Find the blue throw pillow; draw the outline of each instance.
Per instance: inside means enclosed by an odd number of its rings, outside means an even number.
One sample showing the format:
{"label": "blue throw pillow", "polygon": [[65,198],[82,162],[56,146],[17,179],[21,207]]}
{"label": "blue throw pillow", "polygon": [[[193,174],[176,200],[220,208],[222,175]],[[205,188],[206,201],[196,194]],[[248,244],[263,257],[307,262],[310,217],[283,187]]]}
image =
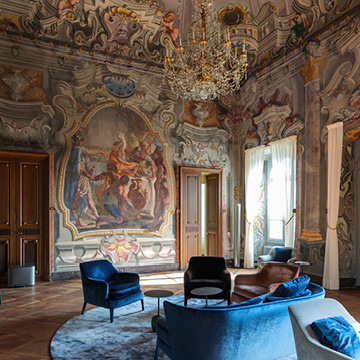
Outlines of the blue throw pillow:
{"label": "blue throw pillow", "polygon": [[310,280],[309,276],[305,275],[298,277],[291,280],[287,282],[280,284],[277,288],[273,293],[272,296],[277,297],[292,297],[301,294],[305,290],[308,285]]}
{"label": "blue throw pillow", "polygon": [[360,341],[355,330],[352,325],[348,322],[341,316],[335,316],[337,317],[332,317],[320,319],[315,321],[311,324],[311,328],[322,345],[330,348],[343,354],[358,360],[360,359]]}
{"label": "blue throw pillow", "polygon": [[285,262],[286,263],[291,257],[292,253],[292,249],[285,249],[276,247],[273,259],[273,261],[281,262]]}

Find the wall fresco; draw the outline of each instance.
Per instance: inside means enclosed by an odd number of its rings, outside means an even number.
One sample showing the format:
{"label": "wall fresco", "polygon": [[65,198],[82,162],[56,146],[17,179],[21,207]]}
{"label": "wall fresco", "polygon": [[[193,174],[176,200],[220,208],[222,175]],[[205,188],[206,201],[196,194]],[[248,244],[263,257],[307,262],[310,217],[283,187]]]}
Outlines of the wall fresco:
{"label": "wall fresco", "polygon": [[74,224],[79,232],[100,229],[138,229],[152,231],[158,231],[165,218],[170,202],[168,170],[164,158],[165,147],[158,135],[153,134],[147,124],[138,114],[131,110],[112,107],[105,110],[100,111],[90,118],[86,126],[80,128],[73,134],[68,134],[72,144],[68,150],[64,182],[64,203],[68,209],[70,221]]}

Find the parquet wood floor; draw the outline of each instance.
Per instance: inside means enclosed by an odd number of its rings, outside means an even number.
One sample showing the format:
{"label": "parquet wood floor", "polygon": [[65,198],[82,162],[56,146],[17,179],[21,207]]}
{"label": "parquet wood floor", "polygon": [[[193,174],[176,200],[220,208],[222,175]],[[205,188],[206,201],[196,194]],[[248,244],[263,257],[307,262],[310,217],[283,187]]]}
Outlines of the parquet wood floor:
{"label": "parquet wood floor", "polygon": [[[3,303],[0,307],[0,360],[50,360],[49,347],[52,337],[58,328],[69,319],[80,314],[83,302],[81,280],[66,280],[68,281],[44,282],[37,282],[35,286],[19,288],[0,287]],[[154,289],[164,289],[171,290],[177,295],[183,295],[183,272],[170,272],[166,273],[146,274],[140,275],[140,283],[143,291]],[[327,291],[326,297],[330,297],[340,301],[355,318],[360,322],[360,288],[335,291]],[[247,270],[230,269],[233,278],[238,273]],[[91,309],[92,305],[88,305],[87,310]]]}

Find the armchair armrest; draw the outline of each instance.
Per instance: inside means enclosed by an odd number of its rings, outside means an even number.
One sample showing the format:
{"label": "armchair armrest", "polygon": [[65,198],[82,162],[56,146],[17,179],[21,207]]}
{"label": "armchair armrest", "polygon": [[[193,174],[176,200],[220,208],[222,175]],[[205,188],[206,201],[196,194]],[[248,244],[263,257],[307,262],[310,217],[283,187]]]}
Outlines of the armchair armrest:
{"label": "armchair armrest", "polygon": [[124,283],[135,283],[139,284],[139,275],[135,273],[132,273],[121,272],[117,273],[114,273],[110,281],[109,280],[110,285],[114,285]]}
{"label": "armchair armrest", "polygon": [[234,281],[235,285],[254,285],[258,284],[258,275],[257,273],[255,274],[244,274],[238,275],[236,276]]}
{"label": "armchair armrest", "polygon": [[226,269],[224,269],[221,274],[221,276],[220,276],[222,281],[226,282],[230,280],[229,279],[231,280],[231,276],[230,272]]}
{"label": "armchair armrest", "polygon": [[107,299],[109,294],[109,286],[105,281],[89,278],[84,278],[82,279],[83,285],[84,297],[93,299],[94,298],[98,298]]}
{"label": "armchair armrest", "polygon": [[184,273],[184,283],[188,283],[194,278],[193,273],[191,270],[186,270]]}
{"label": "armchair armrest", "polygon": [[290,258],[287,262],[288,263],[294,263],[296,261],[296,257],[292,257],[294,258]]}
{"label": "armchair armrest", "polygon": [[265,255],[259,255],[258,258],[258,262],[267,262],[272,260],[274,258],[270,255],[269,254]]}

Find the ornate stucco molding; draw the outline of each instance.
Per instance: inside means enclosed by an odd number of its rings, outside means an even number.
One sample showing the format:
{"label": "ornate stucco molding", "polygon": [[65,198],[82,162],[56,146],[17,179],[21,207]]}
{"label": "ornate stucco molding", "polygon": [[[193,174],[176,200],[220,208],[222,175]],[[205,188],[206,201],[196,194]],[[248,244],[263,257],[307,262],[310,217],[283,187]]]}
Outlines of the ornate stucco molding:
{"label": "ornate stucco molding", "polygon": [[230,171],[231,162],[226,150],[226,144],[229,139],[229,133],[216,127],[210,128],[202,128],[186,123],[178,125],[176,132],[178,136],[182,139],[179,144],[179,149],[173,158],[174,163],[178,164],[193,165],[218,168],[222,167],[224,170],[224,178],[228,175]]}
{"label": "ornate stucco molding", "polygon": [[51,124],[52,119],[54,116],[54,111],[51,106],[43,104],[42,102],[22,103],[9,101],[5,99],[0,99],[0,144],[11,146],[34,147],[38,149],[48,150],[53,144]]}

